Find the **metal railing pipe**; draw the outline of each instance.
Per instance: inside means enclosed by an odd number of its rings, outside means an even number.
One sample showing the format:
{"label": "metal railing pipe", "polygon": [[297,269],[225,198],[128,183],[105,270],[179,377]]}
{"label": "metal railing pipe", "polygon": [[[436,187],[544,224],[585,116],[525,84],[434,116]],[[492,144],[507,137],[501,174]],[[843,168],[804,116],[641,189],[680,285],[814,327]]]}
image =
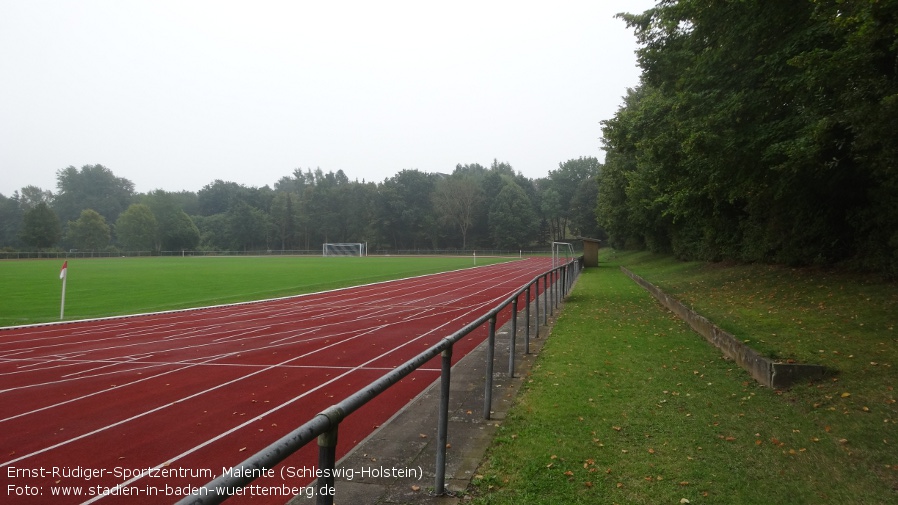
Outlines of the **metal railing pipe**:
{"label": "metal railing pipe", "polygon": [[531,284],[528,284],[526,289],[525,308],[525,354],[530,354],[530,298]]}
{"label": "metal railing pipe", "polygon": [[535,299],[534,303],[535,309],[535,317],[534,321],[535,333],[535,338],[539,338],[540,324],[539,296],[539,277],[537,277],[536,281],[532,284],[535,288]]}
{"label": "metal railing pipe", "polygon": [[[318,469],[330,469],[335,468],[336,460],[336,449],[338,433],[338,423],[333,428],[318,436],[319,453],[318,458]],[[332,472],[322,472],[317,480],[317,491],[316,505],[333,505],[335,476]]]}
{"label": "metal railing pipe", "polygon": [[550,317],[555,315],[555,286],[559,285],[555,281],[555,269],[551,269],[553,270],[549,274],[549,313]]}
{"label": "metal railing pipe", "polygon": [[483,418],[488,420],[490,419],[493,381],[493,367],[495,343],[495,333],[496,319],[494,315],[489,322],[489,329],[487,353],[485,379],[483,416]]}
{"label": "metal railing pipe", "polygon": [[445,494],[445,484],[446,454],[448,439],[448,421],[449,415],[448,411],[450,390],[451,370],[451,360],[453,347],[451,346],[441,352],[441,391],[438,417],[437,438],[435,470],[435,479],[434,494],[441,495]]}
{"label": "metal railing pipe", "polygon": [[515,360],[516,339],[517,329],[517,325],[518,309],[517,311],[518,299],[516,295],[512,302],[512,307],[511,330],[508,367],[508,376],[514,378]]}

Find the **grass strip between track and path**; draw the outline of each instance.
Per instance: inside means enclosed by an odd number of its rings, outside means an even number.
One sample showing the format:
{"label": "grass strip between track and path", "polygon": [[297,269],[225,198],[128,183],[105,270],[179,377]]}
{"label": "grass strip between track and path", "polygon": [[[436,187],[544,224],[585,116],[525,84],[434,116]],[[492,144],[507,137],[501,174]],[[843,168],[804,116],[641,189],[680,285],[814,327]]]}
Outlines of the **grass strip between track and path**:
{"label": "grass strip between track and path", "polygon": [[[69,259],[64,320],[72,320],[198,307],[302,294],[491,264],[517,258],[482,257],[421,257],[158,257]],[[63,260],[7,260],[0,263],[0,326],[6,326],[59,321],[62,283],[58,276]]]}
{"label": "grass strip between track and path", "polygon": [[[765,266],[733,267],[683,263],[650,255],[620,254],[600,267],[583,271],[513,409],[504,421],[472,485],[474,504],[642,503],[649,504],[706,503],[733,504],[803,503],[876,504],[898,502],[898,409],[895,402],[896,335],[894,329],[898,291],[895,285],[843,276]],[[710,310],[716,323],[734,327],[748,340],[763,338],[771,346],[799,356],[813,355],[836,372],[825,379],[780,392],[762,387],[618,270],[621,265],[695,303],[697,311]],[[790,343],[770,344],[775,330]],[[817,307],[821,295],[829,310]]]}

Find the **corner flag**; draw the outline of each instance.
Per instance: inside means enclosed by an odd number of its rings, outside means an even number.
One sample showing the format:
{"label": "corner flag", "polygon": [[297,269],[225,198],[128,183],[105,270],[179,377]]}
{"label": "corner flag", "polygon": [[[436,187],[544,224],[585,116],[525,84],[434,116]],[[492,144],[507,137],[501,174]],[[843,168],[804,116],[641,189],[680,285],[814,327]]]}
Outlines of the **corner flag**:
{"label": "corner flag", "polygon": [[62,292],[60,314],[60,320],[64,319],[64,313],[65,295],[67,275],[67,259],[63,264],[59,276],[62,281]]}

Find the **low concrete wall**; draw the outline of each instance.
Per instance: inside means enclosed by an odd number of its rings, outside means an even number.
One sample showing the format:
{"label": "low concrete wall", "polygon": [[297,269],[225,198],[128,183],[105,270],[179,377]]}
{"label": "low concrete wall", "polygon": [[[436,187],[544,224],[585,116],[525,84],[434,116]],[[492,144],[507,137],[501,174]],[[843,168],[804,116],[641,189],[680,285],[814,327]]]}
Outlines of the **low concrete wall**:
{"label": "low concrete wall", "polygon": [[799,379],[814,379],[822,377],[827,370],[822,366],[815,365],[779,363],[762,356],[729,333],[721,329],[710,321],[671,297],[649,282],[625,268],[621,266],[621,270],[638,284],[648,291],[663,305],[689,324],[694,330],[720,349],[723,353],[749,372],[753,378],[762,384],[777,389],[787,388]]}

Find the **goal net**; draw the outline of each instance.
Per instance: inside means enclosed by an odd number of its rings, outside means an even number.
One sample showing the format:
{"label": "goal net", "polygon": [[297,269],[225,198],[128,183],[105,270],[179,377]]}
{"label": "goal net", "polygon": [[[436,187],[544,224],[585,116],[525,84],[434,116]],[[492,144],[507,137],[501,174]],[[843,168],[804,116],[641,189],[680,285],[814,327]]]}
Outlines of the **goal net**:
{"label": "goal net", "polygon": [[324,243],[322,252],[324,257],[333,256],[367,256],[366,245],[362,243]]}

